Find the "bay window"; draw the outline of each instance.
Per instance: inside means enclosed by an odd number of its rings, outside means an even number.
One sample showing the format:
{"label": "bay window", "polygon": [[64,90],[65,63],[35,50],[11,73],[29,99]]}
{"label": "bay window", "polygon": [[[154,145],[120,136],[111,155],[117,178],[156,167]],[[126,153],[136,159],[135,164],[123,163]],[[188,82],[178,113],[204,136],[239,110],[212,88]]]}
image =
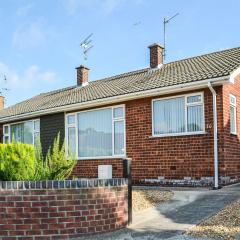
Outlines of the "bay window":
{"label": "bay window", "polygon": [[236,134],[237,133],[236,120],[236,97],[232,95],[230,95],[230,131],[232,134]]}
{"label": "bay window", "polygon": [[77,113],[73,113],[66,115],[66,127],[67,145],[68,153],[76,155],[79,159],[90,158],[98,158],[120,156],[125,156],[125,125],[124,106],[120,105],[122,106],[110,107],[87,111],[82,111]]}
{"label": "bay window", "polygon": [[40,135],[40,120],[29,120],[31,121],[26,121],[17,123],[9,124],[3,126],[3,142],[5,143],[9,143],[13,141],[14,140],[18,142],[35,145],[39,141]]}
{"label": "bay window", "polygon": [[204,132],[204,114],[203,93],[195,93],[197,94],[192,94],[161,99],[153,100],[152,108],[153,114],[152,112],[153,122],[153,136],[178,135],[200,133]]}

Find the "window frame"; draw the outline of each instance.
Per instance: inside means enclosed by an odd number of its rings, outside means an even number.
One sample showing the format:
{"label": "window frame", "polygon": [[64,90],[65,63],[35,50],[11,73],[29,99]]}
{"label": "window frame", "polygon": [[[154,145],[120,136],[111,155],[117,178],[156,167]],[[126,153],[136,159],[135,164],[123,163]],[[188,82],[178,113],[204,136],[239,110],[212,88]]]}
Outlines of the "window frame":
{"label": "window frame", "polygon": [[[32,132],[33,138],[33,140],[32,145],[35,146],[35,136],[34,138],[35,133],[39,133],[39,138],[40,136],[40,118],[36,118],[38,119],[34,119],[21,121],[5,124],[3,126],[3,143],[7,143],[5,141],[5,137],[8,136],[9,138],[9,143],[13,142],[11,140],[11,126],[14,125],[21,124],[27,122],[33,122]],[[36,131],[34,127],[36,121],[39,121],[39,131]],[[8,134],[5,134],[5,126],[9,127],[8,128]]]}
{"label": "window frame", "polygon": [[[103,107],[86,110],[79,111],[75,112],[70,112],[72,113],[65,112],[65,147],[67,155],[68,153],[68,128],[74,127],[75,129],[76,152],[77,161],[78,160],[84,160],[105,159],[122,158],[126,157],[126,120],[125,115],[126,117],[125,110],[125,104],[121,104],[119,105],[118,105]],[[79,150],[78,141],[78,119],[77,117],[78,113],[95,111],[99,110],[103,110],[104,109],[111,109],[112,111],[112,155],[110,156],[105,156],[85,157],[79,157],[78,154]],[[114,154],[115,145],[114,134],[114,123],[118,121],[123,121],[124,129],[124,154]],[[115,117],[114,119],[114,109],[120,107],[124,108],[123,109],[123,116],[121,117]],[[74,116],[75,118],[75,123],[73,124],[68,124],[67,119],[68,121],[68,116]]]}
{"label": "window frame", "polygon": [[[167,97],[152,99],[152,105],[151,103],[152,111],[151,109],[152,115],[151,113],[152,121],[152,137],[165,137],[178,136],[197,135],[206,134],[205,127],[205,111],[204,96],[204,92],[196,92],[194,93],[184,94]],[[172,133],[156,134],[154,132],[154,102],[160,101],[163,100],[178,98],[181,98],[179,97],[184,97],[184,103],[185,125],[185,132],[176,133]],[[191,106],[197,106],[200,105],[203,107],[203,130],[201,131],[197,131],[191,132],[187,131],[187,108]],[[195,96],[197,95],[201,95],[201,102],[187,103],[187,98],[191,96]]]}
{"label": "window frame", "polygon": [[[229,109],[229,120],[230,118],[231,112],[230,110],[232,106],[234,109],[234,120],[235,128],[235,132],[232,132],[231,129],[231,120],[230,123],[230,133],[234,135],[237,135],[237,97],[235,95],[231,94],[229,94],[229,104],[230,102]],[[231,98],[234,98],[235,100],[235,104],[231,103]]]}

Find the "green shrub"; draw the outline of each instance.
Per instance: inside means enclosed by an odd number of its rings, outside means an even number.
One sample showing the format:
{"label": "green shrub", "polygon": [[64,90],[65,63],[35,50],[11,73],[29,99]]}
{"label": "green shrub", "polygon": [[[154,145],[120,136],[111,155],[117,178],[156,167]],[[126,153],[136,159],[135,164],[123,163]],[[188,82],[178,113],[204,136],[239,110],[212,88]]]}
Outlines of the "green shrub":
{"label": "green shrub", "polygon": [[40,143],[39,146],[36,150],[36,173],[35,177],[36,179],[40,179],[63,180],[68,178],[77,162],[76,159],[72,156],[68,157],[66,156],[65,145],[65,141],[60,147],[60,135],[59,133],[57,137],[54,141],[53,147],[49,149],[46,157],[44,160],[42,153],[41,147]]}
{"label": "green shrub", "polygon": [[65,144],[60,147],[60,137],[59,133],[57,137],[54,141],[53,147],[49,149],[46,157],[43,156],[42,152],[41,143],[37,144],[37,147],[33,147],[32,145],[15,142],[8,144],[0,144],[0,180],[8,181],[33,180],[62,180],[67,179],[70,175],[77,161],[74,157],[66,157]]}
{"label": "green shrub", "polygon": [[35,172],[35,151],[33,146],[13,141],[12,143],[8,144],[0,144],[0,179],[3,180],[9,180],[13,181],[22,180],[31,180],[34,178]]}

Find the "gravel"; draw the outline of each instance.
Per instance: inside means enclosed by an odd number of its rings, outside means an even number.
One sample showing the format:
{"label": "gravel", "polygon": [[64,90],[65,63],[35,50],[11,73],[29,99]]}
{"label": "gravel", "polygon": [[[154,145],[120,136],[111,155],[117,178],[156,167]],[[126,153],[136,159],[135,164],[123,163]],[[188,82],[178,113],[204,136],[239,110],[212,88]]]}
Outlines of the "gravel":
{"label": "gravel", "polygon": [[173,192],[164,190],[154,189],[133,189],[133,210],[134,212],[138,212],[148,208],[151,208],[161,203],[163,203],[169,201],[173,196]]}
{"label": "gravel", "polygon": [[208,219],[202,222],[198,225],[188,230],[188,234],[195,237],[203,237],[211,239],[223,239],[225,240],[240,239],[240,200],[229,205],[215,215]]}

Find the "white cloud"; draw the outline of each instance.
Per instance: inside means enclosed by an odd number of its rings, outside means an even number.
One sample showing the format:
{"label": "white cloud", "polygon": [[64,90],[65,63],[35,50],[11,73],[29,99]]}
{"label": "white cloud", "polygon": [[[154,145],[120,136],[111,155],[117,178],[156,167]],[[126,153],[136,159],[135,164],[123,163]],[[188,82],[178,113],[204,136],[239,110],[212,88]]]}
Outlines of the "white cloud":
{"label": "white cloud", "polygon": [[[38,66],[34,65],[31,66],[26,69],[21,73],[18,73],[14,71],[8,66],[4,63],[0,61],[0,76],[6,75],[7,79],[7,86],[3,86],[15,91],[13,90],[20,90],[18,89],[25,90],[29,90],[41,85],[42,84],[50,84],[54,83],[56,79],[56,75],[54,72],[48,71],[41,71]],[[3,84],[1,81],[1,85]]]}
{"label": "white cloud", "polygon": [[46,39],[46,33],[44,29],[44,24],[39,21],[23,25],[17,28],[14,33],[13,36],[12,43],[14,47],[19,48],[23,48],[34,47],[39,45],[43,43]]}

